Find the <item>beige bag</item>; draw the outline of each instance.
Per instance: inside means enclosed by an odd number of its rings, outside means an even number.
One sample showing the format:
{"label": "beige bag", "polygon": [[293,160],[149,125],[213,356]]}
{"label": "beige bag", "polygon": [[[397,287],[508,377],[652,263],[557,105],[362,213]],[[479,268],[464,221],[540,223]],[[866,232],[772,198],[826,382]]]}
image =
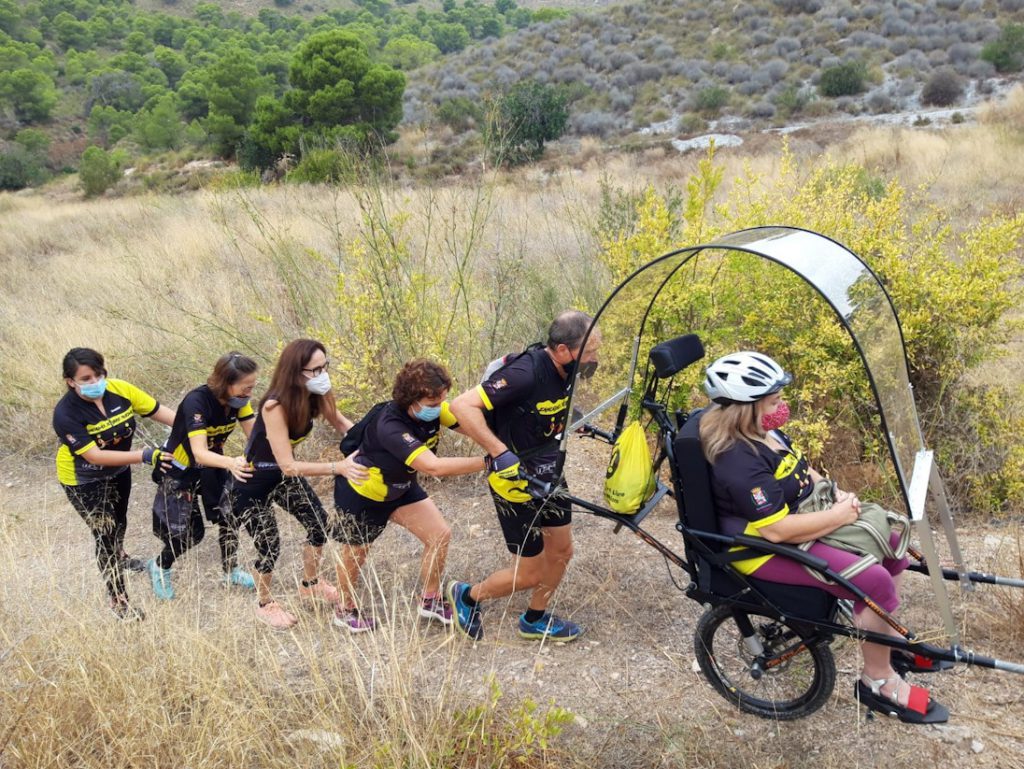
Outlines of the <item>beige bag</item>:
{"label": "beige bag", "polygon": [[[842,526],[825,536],[799,545],[800,549],[807,551],[816,541],[863,556],[840,573],[844,578],[851,579],[873,565],[885,559],[896,560],[904,557],[909,546],[910,523],[907,517],[885,509],[874,503],[862,501],[858,521]],[[810,496],[799,505],[798,513],[821,511],[832,507],[835,503],[835,483],[824,478],[817,482]],[[894,549],[890,541],[893,528],[899,528],[900,539]],[[805,566],[810,574],[821,581],[830,582],[819,573]]]}

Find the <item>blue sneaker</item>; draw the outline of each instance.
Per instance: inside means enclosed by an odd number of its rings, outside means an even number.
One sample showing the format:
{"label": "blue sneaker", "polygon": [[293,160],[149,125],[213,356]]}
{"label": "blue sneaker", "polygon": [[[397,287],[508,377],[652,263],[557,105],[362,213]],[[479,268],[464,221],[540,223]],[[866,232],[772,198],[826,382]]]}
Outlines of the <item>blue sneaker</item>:
{"label": "blue sneaker", "polygon": [[524,638],[531,639],[549,639],[562,642],[569,642],[579,637],[583,631],[581,627],[571,621],[563,619],[549,613],[545,612],[543,616],[534,622],[527,622],[525,613],[519,617],[519,635]]}
{"label": "blue sneaker", "polygon": [[248,571],[236,565],[229,573],[225,573],[223,577],[223,581],[226,586],[235,586],[251,591],[256,589],[254,578]]}
{"label": "blue sneaker", "polygon": [[153,592],[157,599],[162,600],[170,600],[174,598],[175,594],[171,580],[171,570],[161,568],[154,559],[149,561],[147,565],[151,580]]}
{"label": "blue sneaker", "polygon": [[477,641],[483,638],[483,630],[479,606],[471,607],[464,602],[471,586],[467,583],[454,581],[449,584],[447,591],[447,596],[453,611],[453,623],[464,634]]}

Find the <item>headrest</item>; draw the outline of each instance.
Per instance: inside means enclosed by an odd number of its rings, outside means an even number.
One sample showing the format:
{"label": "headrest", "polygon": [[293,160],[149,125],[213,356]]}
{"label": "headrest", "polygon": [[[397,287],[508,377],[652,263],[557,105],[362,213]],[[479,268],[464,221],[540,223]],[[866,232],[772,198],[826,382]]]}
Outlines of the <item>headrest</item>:
{"label": "headrest", "polygon": [[705,351],[702,343],[696,334],[688,334],[654,345],[649,354],[649,358],[658,377],[664,379],[674,375],[688,366],[704,357]]}

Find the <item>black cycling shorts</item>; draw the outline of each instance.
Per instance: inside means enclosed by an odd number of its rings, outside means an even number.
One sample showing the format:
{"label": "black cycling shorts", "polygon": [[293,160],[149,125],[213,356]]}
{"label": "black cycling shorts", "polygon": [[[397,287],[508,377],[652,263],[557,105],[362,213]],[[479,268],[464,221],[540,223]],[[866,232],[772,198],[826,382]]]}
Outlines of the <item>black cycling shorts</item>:
{"label": "black cycling shorts", "polygon": [[525,557],[532,557],[540,554],[543,550],[542,528],[565,526],[571,524],[571,504],[562,497],[550,497],[546,499],[519,503],[510,502],[491,491],[492,496],[508,550],[514,555]]}
{"label": "black cycling shorts", "polygon": [[371,544],[382,534],[392,514],[396,509],[419,502],[428,498],[428,494],[416,481],[412,482],[408,490],[400,497],[391,501],[379,502],[368,499],[354,490],[344,477],[336,480],[334,499],[338,518],[333,538],[342,543],[354,546],[363,546]]}

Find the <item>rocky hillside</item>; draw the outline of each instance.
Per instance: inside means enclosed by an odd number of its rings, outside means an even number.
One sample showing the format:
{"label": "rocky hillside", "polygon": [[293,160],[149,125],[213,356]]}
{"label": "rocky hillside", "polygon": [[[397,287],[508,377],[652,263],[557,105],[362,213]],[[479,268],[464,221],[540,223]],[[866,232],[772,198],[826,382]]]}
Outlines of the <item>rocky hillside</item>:
{"label": "rocky hillside", "polygon": [[413,74],[406,95],[406,122],[427,123],[471,107],[525,78],[566,87],[572,106],[570,130],[577,134],[604,137],[627,134],[671,119],[682,133],[702,131],[712,121],[728,118],[733,125],[777,125],[821,115],[899,112],[929,103],[947,107],[967,103],[990,91],[1011,72],[998,72],[993,48],[1010,29],[1024,21],[1024,0],[901,0],[894,2],[835,0],[756,0],[744,3],[708,3],[697,0],[652,0],[582,11],[569,18],[534,25],[504,39],[486,41]]}

